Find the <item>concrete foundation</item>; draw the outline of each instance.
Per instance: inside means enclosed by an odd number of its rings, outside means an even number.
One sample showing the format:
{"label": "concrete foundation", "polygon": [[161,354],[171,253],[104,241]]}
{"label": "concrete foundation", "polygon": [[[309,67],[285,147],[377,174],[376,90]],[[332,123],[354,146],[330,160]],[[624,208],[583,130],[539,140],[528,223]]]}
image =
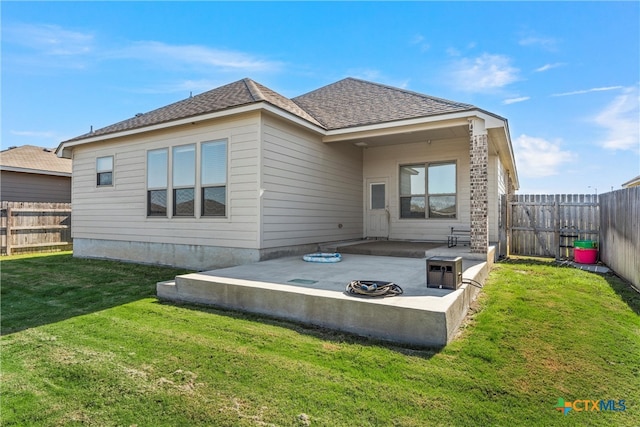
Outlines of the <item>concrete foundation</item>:
{"label": "concrete foundation", "polygon": [[252,249],[209,246],[125,241],[75,238],[73,244],[74,257],[87,258],[110,259],[144,264],[163,265],[201,271],[253,263],[264,260],[316,251],[318,245],[314,244],[280,248]]}

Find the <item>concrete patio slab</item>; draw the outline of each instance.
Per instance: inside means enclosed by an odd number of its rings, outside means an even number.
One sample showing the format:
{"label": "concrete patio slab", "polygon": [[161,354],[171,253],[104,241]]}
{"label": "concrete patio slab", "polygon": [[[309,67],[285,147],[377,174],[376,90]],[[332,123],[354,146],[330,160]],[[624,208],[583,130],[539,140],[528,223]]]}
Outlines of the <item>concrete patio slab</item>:
{"label": "concrete patio slab", "polygon": [[[455,290],[426,288],[426,259],[344,254],[340,263],[309,263],[296,256],[222,269],[178,276],[172,281],[157,283],[157,294],[160,299],[198,303],[257,313],[344,331],[371,338],[420,346],[440,347],[449,343],[465,316],[470,303],[478,294],[479,288],[468,283]],[[403,295],[383,298],[356,297],[345,293],[346,285],[352,280],[371,280],[392,282],[403,288]],[[491,263],[486,261],[463,258],[463,277],[484,284]]]}

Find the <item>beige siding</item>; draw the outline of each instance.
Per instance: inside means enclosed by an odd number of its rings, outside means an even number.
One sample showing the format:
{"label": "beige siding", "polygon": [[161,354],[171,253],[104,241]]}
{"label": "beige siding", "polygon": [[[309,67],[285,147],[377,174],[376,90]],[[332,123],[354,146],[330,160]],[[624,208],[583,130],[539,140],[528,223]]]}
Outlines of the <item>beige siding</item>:
{"label": "beige siding", "polygon": [[[255,113],[226,120],[186,126],[176,129],[123,138],[108,142],[76,147],[73,152],[73,238],[87,239],[194,245],[221,246],[235,248],[258,248],[258,191],[259,115]],[[146,154],[148,150],[173,147],[179,145],[192,144],[224,138],[228,140],[228,147],[227,218],[198,218],[199,202],[196,203],[196,218],[148,218],[146,214]],[[114,155],[114,186],[96,188],[95,157]],[[199,195],[196,188],[196,200]],[[199,163],[196,168],[199,173]]]}
{"label": "beige siding", "polygon": [[0,194],[0,198],[4,201],[35,202],[46,202],[71,203],[71,177],[66,177],[7,171],[0,171],[0,178],[1,185]]}
{"label": "beige siding", "polygon": [[362,193],[363,183],[361,150],[348,143],[340,144],[323,144],[318,137],[265,114],[263,125],[263,142],[262,187],[264,191],[262,198],[262,247],[267,248],[357,238],[361,238],[363,233],[362,216]]}
{"label": "beige siding", "polygon": [[[470,229],[469,176],[469,143],[467,138],[444,140],[411,144],[398,145],[368,148],[364,150],[364,178],[388,178],[389,186],[388,192],[390,213],[389,234],[389,239],[446,241],[447,236],[452,226],[464,229]],[[399,166],[414,163],[442,162],[445,161],[455,161],[457,165],[457,218],[453,220],[443,219],[400,219],[399,200]]]}
{"label": "beige siding", "polygon": [[497,155],[490,155],[488,159],[489,164],[488,167],[489,180],[488,193],[488,205],[489,227],[489,242],[497,242],[499,238],[498,232],[499,224],[499,217],[500,209],[499,202],[501,191],[505,191],[503,186],[501,190],[500,182],[499,182],[503,172],[501,174],[502,165]]}

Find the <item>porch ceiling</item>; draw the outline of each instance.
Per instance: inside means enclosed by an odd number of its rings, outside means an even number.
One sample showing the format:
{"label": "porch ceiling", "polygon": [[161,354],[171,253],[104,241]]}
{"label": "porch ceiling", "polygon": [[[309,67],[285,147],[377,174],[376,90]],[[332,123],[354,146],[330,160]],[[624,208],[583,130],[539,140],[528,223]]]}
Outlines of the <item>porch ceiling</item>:
{"label": "porch ceiling", "polygon": [[468,126],[464,125],[455,126],[432,129],[401,132],[381,135],[364,136],[350,140],[352,144],[363,147],[373,147],[405,144],[459,138],[468,137],[469,133]]}

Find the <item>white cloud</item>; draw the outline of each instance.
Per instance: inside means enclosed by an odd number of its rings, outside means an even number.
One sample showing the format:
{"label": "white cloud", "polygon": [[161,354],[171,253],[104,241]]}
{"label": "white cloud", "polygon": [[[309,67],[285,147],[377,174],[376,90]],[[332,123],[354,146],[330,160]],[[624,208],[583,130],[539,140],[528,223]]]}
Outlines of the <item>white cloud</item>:
{"label": "white cloud", "polygon": [[607,91],[620,89],[624,88],[621,86],[611,86],[607,87],[599,87],[587,89],[568,92],[554,94],[550,95],[556,97],[566,96],[570,96],[574,95],[590,93],[594,92]]}
{"label": "white cloud", "polygon": [[546,50],[552,51],[556,50],[557,44],[558,43],[556,39],[550,37],[532,36],[525,36],[518,41],[521,46],[527,46],[540,47]]}
{"label": "white cloud", "polygon": [[420,34],[416,34],[412,39],[410,43],[418,46],[422,52],[424,52],[428,51],[431,47],[429,43],[425,41],[425,37]]}
{"label": "white cloud", "polygon": [[623,150],[640,151],[640,99],[638,86],[624,88],[622,95],[618,96],[601,111],[594,119],[597,124],[606,129],[607,134],[601,144],[604,148],[614,150]]}
{"label": "white cloud", "polygon": [[531,137],[523,134],[513,141],[515,157],[518,165],[518,173],[525,177],[537,178],[555,175],[559,173],[559,167],[566,163],[572,163],[576,158],[576,154],[570,151],[565,151],[561,150],[560,141],[550,142],[542,138]]}
{"label": "white cloud", "polygon": [[560,67],[566,65],[565,63],[555,63],[551,64],[546,64],[534,70],[536,72],[542,72],[547,71],[551,69]]}
{"label": "white cloud", "polygon": [[93,34],[67,30],[57,25],[17,24],[8,26],[4,29],[3,34],[5,41],[27,47],[46,55],[57,56],[68,56],[81,55],[89,53],[93,50],[94,38]]}
{"label": "white cloud", "polygon": [[526,101],[530,99],[531,98],[527,96],[523,96],[523,97],[512,98],[503,100],[503,104],[507,105],[521,102]]}
{"label": "white cloud", "polygon": [[380,70],[367,68],[362,68],[358,69],[348,69],[346,76],[351,76],[358,79],[374,81],[380,81],[383,76]]}
{"label": "white cloud", "polygon": [[26,137],[47,138],[52,138],[56,136],[55,132],[51,131],[20,131],[12,130],[9,132],[13,135]]}
{"label": "white cloud", "polygon": [[18,55],[14,53],[12,59],[24,64],[72,68],[84,68],[89,60],[112,60],[116,59],[139,60],[161,63],[163,67],[198,67],[210,73],[212,67],[219,71],[236,71],[246,73],[277,71],[284,67],[281,62],[266,59],[244,52],[214,48],[200,45],[187,45],[169,44],[157,41],[137,41],[108,50],[96,44],[95,36],[91,33],[68,30],[57,25],[41,24],[14,24],[3,28],[3,42],[31,49],[32,53]]}
{"label": "white cloud", "polygon": [[199,45],[173,45],[155,41],[140,41],[113,53],[112,56],[117,58],[138,59],[161,62],[167,64],[182,66],[199,66],[212,67],[222,70],[242,70],[247,72],[270,71],[276,71],[282,67],[282,63],[267,60],[242,52],[212,48]]}
{"label": "white cloud", "polygon": [[464,58],[455,62],[451,71],[451,82],[456,88],[470,92],[484,92],[504,87],[518,80],[518,76],[519,70],[511,65],[511,59],[503,55],[485,53],[480,56],[473,58]]}

